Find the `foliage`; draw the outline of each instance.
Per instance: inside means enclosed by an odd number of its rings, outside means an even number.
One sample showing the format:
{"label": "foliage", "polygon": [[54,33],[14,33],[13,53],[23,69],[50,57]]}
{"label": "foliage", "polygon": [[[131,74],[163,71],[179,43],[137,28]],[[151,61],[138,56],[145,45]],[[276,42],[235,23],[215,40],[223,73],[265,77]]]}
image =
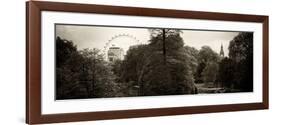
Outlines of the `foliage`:
{"label": "foliage", "polygon": [[80,50],[79,51],[72,41],[66,40],[59,37],[56,38],[56,98],[59,99],[95,98],[104,97],[145,96],[166,95],[191,94],[196,94],[198,91],[194,83],[206,83],[205,85],[215,84],[224,88],[248,92],[253,90],[253,33],[243,32],[239,33],[230,43],[229,48],[229,57],[222,58],[208,46],[204,46],[199,50],[184,44],[180,30],[170,29],[149,29],[150,36],[149,44],[131,46],[127,52],[124,60],[116,60],[113,62],[108,62],[104,60],[104,56],[99,50],[95,48]]}
{"label": "foliage", "polygon": [[140,45],[129,49],[125,58],[124,63],[124,73],[129,75],[123,75],[123,78],[126,82],[133,81],[134,85],[139,87],[139,95],[165,95],[182,94],[195,93],[196,88],[193,83],[193,79],[190,60],[191,60],[183,46],[183,41],[178,33],[173,33],[169,32],[172,34],[167,35],[165,39],[166,45],[165,49],[166,53],[166,60],[162,60],[163,50],[163,38],[161,33],[151,37],[150,44],[146,45]]}
{"label": "foliage", "polygon": [[[177,46],[170,46],[165,44],[167,44],[167,40],[165,39],[170,38],[170,39],[175,38],[175,39],[179,38],[181,39],[181,37],[172,37],[175,36],[180,36],[181,31],[176,29],[166,29],[162,28],[164,29],[149,29],[151,39],[150,41],[150,45],[156,44],[158,45],[154,46],[158,48],[154,48],[160,50],[162,47],[163,62],[165,65],[167,61],[166,57],[167,59],[167,47],[172,48]],[[180,46],[180,44],[173,44],[171,45],[176,45]],[[179,40],[174,40],[174,42],[176,42]],[[183,41],[181,40],[178,42]],[[182,43],[183,45],[183,42]]]}
{"label": "foliage", "polygon": [[217,53],[212,50],[209,46],[202,46],[199,52],[197,57],[198,59],[198,66],[194,75],[195,79],[197,83],[208,82],[215,82],[218,70],[218,62],[220,57],[219,57]]}
{"label": "foliage", "polygon": [[202,46],[200,50],[198,55],[198,59],[199,61],[204,63],[213,62],[218,62],[219,58],[218,54],[212,50],[209,46]]}
{"label": "foliage", "polygon": [[59,37],[57,37],[56,42],[56,85],[57,99],[72,98],[74,98],[87,95],[86,94],[86,92],[82,89],[78,88],[82,87],[79,83],[79,66],[76,66],[79,61],[82,57],[79,54],[77,50],[76,46],[74,46],[72,42],[67,40],[62,39]]}
{"label": "foliage", "polygon": [[246,60],[251,61],[253,57],[253,33],[249,32],[241,32],[231,41],[228,50],[229,48],[229,57],[237,62],[241,61],[242,60]]}
{"label": "foliage", "polygon": [[[199,51],[193,47],[187,46],[188,45],[184,46],[183,50],[184,52],[182,53],[184,53],[188,60],[187,62],[190,67],[192,71],[193,76],[195,76],[197,69],[198,65],[199,67],[198,61],[198,57]],[[195,77],[194,80],[196,80]]]}
{"label": "foliage", "polygon": [[115,82],[121,82],[121,78],[120,80],[121,76],[122,70],[121,68],[123,64],[123,61],[118,59],[114,61],[111,65],[113,74],[117,75],[116,76]]}
{"label": "foliage", "polygon": [[215,82],[219,68],[218,63],[216,62],[211,62],[207,63],[207,64],[202,72],[203,80],[203,81],[207,83],[210,82]]}
{"label": "foliage", "polygon": [[235,72],[233,81],[235,85],[233,86],[236,88],[242,89],[240,90],[243,91],[253,91],[253,33],[249,32],[241,32],[230,42],[229,49],[229,58],[235,62]]}
{"label": "foliage", "polygon": [[204,82],[202,73],[204,69],[206,66],[206,64],[202,62],[197,62],[199,63],[194,74],[195,83],[203,83]]}
{"label": "foliage", "polygon": [[234,76],[235,68],[235,64],[231,59],[227,58],[223,58],[219,64],[219,69],[218,78],[217,78],[219,82],[219,86],[223,87],[232,88],[233,86],[233,81],[235,77]]}
{"label": "foliage", "polygon": [[85,77],[87,79],[81,79],[85,85],[87,89],[88,97],[108,97],[113,96],[113,88],[110,86],[114,86],[114,77],[115,77],[112,72],[111,69],[103,58],[103,56],[98,49],[92,48],[94,49],[85,49],[80,51],[81,56],[82,54],[83,60],[82,62],[81,62],[83,66],[82,74],[84,75],[79,78],[81,78]]}
{"label": "foliage", "polygon": [[59,37],[57,37],[56,42],[56,54],[57,52],[56,59],[56,91],[57,99],[69,99],[80,98],[103,97],[109,97],[114,96],[114,90],[112,86],[114,86],[114,77],[115,77],[107,63],[103,59],[102,55],[100,54],[99,50],[95,49],[86,49],[78,51],[76,46],[74,46],[72,42],[67,40],[62,39]]}

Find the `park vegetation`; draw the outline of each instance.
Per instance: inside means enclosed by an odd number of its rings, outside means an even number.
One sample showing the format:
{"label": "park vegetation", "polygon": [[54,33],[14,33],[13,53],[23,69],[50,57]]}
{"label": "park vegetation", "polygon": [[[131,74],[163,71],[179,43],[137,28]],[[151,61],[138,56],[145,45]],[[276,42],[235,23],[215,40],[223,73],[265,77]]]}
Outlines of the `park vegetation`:
{"label": "park vegetation", "polygon": [[243,32],[239,33],[230,43],[228,48],[230,52],[228,56],[222,57],[208,46],[204,46],[199,50],[184,44],[184,40],[182,39],[180,30],[166,29],[150,29],[150,39],[148,44],[135,45],[130,47],[126,54],[124,60],[117,60],[113,62],[106,61],[101,51],[95,48],[91,48],[80,50],[79,51],[72,41],[58,37],[56,39],[56,99],[73,99],[94,98],[117,97],[149,96],[168,95],[197,94],[200,93],[216,93],[239,92],[253,92],[253,33]]}

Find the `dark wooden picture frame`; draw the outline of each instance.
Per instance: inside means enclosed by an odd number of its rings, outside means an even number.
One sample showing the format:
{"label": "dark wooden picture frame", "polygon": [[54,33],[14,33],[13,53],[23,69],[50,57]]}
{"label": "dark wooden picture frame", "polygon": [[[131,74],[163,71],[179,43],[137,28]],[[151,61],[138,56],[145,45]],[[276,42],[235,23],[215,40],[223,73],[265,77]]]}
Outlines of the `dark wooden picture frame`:
{"label": "dark wooden picture frame", "polygon": [[[268,16],[256,15],[232,14],[208,12],[188,11],[142,8],[130,7],[108,6],[98,5],[65,3],[47,2],[30,1],[26,3],[26,123],[31,124],[63,122],[82,121],[93,120],[114,119],[125,118],[144,117],[187,114],[204,113],[216,112],[237,111],[250,110],[265,109],[269,109],[268,70],[268,43],[269,45],[268,30]],[[129,110],[107,111],[77,113],[79,112],[60,114],[51,114],[45,115],[41,113],[42,109],[41,104],[42,104],[41,99],[41,11],[52,11],[66,12],[87,13],[109,14],[118,15],[144,16],[153,17],[165,17],[172,18],[193,19],[210,20],[227,21],[249,22],[258,23],[262,23],[262,39],[263,43],[262,71],[263,69],[262,94],[263,94],[261,103],[248,103],[220,105],[198,106],[174,107]]]}

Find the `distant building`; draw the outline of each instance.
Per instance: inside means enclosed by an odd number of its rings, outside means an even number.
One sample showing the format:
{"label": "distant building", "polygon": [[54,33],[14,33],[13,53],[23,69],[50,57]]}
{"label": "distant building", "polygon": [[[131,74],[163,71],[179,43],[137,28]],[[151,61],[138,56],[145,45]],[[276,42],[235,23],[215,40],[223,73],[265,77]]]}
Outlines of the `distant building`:
{"label": "distant building", "polygon": [[123,60],[124,58],[124,52],[122,48],[113,46],[111,47],[110,47],[107,54],[108,54],[108,60],[109,62],[113,62],[117,60]]}
{"label": "distant building", "polygon": [[224,54],[223,45],[221,44],[220,57],[224,57]]}

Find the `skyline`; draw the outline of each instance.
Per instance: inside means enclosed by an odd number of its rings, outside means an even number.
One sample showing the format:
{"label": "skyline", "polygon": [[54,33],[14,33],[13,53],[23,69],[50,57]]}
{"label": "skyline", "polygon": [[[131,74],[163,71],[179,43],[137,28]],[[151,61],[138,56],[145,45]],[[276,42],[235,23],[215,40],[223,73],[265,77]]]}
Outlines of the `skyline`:
{"label": "skyline", "polygon": [[[150,38],[150,35],[147,28],[140,28],[108,27],[96,26],[60,25],[56,25],[56,37],[58,36],[64,39],[70,40],[76,45],[78,50],[81,50],[87,48],[96,48],[101,50],[101,51],[105,50],[104,48],[109,41],[111,41],[107,48],[106,52],[110,46],[114,45],[124,49],[125,54],[131,45],[142,44],[147,44]],[[225,56],[228,56],[228,47],[229,43],[234,37],[238,35],[239,32],[221,31],[214,31],[192,30],[182,30],[181,36],[184,41],[184,45],[188,45],[188,46],[196,48],[198,50],[200,50],[202,46],[206,45],[211,47],[216,53],[220,52],[221,45],[223,45]],[[122,37],[122,35],[128,35],[132,37]],[[121,37],[115,38],[116,36],[120,35],[121,33]]]}

